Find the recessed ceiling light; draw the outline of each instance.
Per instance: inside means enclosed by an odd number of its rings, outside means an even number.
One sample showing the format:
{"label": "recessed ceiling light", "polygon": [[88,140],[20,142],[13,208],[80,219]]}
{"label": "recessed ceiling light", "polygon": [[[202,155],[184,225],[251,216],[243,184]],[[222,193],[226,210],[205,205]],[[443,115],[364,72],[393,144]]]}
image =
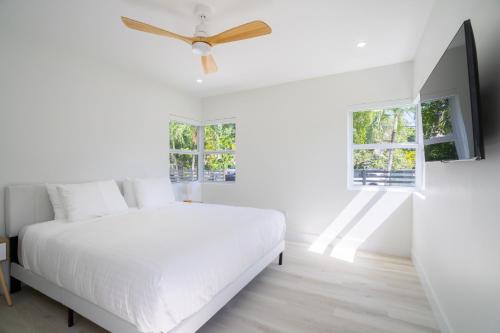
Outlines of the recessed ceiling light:
{"label": "recessed ceiling light", "polygon": [[358,48],[364,48],[367,44],[366,42],[362,41],[363,42],[359,42],[357,45]]}
{"label": "recessed ceiling light", "polygon": [[198,78],[197,80],[196,78],[196,82],[199,84],[203,83],[203,80],[200,78]]}

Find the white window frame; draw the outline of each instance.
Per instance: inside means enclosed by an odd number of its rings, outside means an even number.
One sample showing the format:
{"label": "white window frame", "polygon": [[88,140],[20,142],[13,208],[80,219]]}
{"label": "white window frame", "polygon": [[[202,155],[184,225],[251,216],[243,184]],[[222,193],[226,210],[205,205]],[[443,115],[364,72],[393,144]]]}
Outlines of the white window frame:
{"label": "white window frame", "polygon": [[[202,178],[200,178],[200,150],[202,150],[200,146],[200,138],[202,134],[200,135],[203,127],[201,122],[196,120],[175,115],[170,115],[169,124],[169,136],[170,134],[170,122],[176,122],[194,126],[197,128],[197,150],[188,150],[170,149],[170,136],[169,139],[169,169],[170,167],[170,154],[198,155],[198,174],[197,180],[193,181],[185,180],[180,180],[179,183],[183,183],[200,182]],[[169,172],[170,175],[170,169]]]}
{"label": "white window frame", "polygon": [[[209,181],[204,179],[204,165],[205,155],[212,154],[232,154],[236,157],[236,150],[204,150],[204,126],[227,124],[235,124],[236,129],[239,128],[235,118],[223,118],[221,119],[216,119],[208,120],[203,122],[202,131],[202,143],[203,143],[201,148],[202,152],[201,158],[199,158],[199,162],[201,159],[201,167],[202,179],[205,184],[224,184],[228,185],[235,184],[238,178],[238,176],[235,181],[225,181],[221,182],[213,181]],[[236,147],[237,145],[237,136],[236,134],[235,139]]]}
{"label": "white window frame", "polygon": [[[353,105],[349,109],[347,123],[347,189],[352,190],[378,191],[401,192],[413,192],[422,189],[423,169],[423,150],[421,124],[419,96],[413,101],[408,99],[368,104]],[[353,151],[359,149],[399,149],[397,148],[408,149],[416,149],[415,187],[405,186],[355,185],[353,178]],[[358,112],[380,109],[387,109],[406,106],[415,106],[416,112],[416,141],[413,143],[392,143],[370,144],[353,144],[353,113]]]}
{"label": "white window frame", "polygon": [[[206,154],[232,154],[236,156],[236,150],[209,150],[205,151],[204,146],[204,127],[209,125],[230,124],[235,124],[236,128],[238,127],[236,120],[236,118],[229,118],[209,120],[203,122],[196,120],[175,115],[170,115],[169,124],[170,127],[170,122],[177,122],[195,126],[197,127],[197,150],[186,150],[170,149],[170,137],[169,140],[169,169],[170,167],[170,154],[175,154],[198,155],[198,179],[194,181],[181,180],[180,183],[185,182],[187,183],[196,182],[208,184],[235,184],[237,181],[223,181],[225,182],[208,181],[204,179],[204,162]],[[236,136],[235,140],[237,140]]]}
{"label": "white window frame", "polygon": [[459,100],[460,98],[456,90],[451,90],[439,93],[430,96],[426,96],[425,102],[430,102],[443,99],[448,99],[449,105],[450,118],[452,125],[452,134],[438,137],[433,137],[429,139],[423,139],[424,146],[427,145],[442,143],[453,142],[457,151],[458,156],[469,156],[469,146],[468,142],[462,142],[459,138],[469,139],[466,131],[464,127],[464,122],[462,118],[461,106]]}

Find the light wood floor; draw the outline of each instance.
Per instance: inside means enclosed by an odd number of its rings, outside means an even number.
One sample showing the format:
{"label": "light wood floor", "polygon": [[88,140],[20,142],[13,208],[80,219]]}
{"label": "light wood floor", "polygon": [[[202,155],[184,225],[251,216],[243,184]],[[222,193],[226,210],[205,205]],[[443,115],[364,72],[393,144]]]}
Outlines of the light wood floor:
{"label": "light wood floor", "polygon": [[[412,263],[405,259],[379,256],[365,253],[358,254],[354,263],[348,263],[330,257],[309,252],[306,245],[288,242],[283,266],[272,264],[206,324],[198,333],[293,333],[297,332],[322,333],[392,332],[397,333],[439,332]],[[82,317],[77,316],[75,326],[70,329],[66,327],[66,309],[62,306],[28,287],[23,287],[22,291],[13,295],[14,305],[11,309],[7,307],[4,300],[0,298],[0,333],[35,333],[84,332],[101,333],[105,331]]]}

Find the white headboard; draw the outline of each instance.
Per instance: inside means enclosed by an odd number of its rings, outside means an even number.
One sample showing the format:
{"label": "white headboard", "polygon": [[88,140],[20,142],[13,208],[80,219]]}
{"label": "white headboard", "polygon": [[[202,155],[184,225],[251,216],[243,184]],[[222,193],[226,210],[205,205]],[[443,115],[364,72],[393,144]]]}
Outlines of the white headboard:
{"label": "white headboard", "polygon": [[11,185],[6,187],[5,200],[5,212],[6,232],[8,237],[12,237],[17,236],[22,228],[27,225],[40,222],[53,220],[54,216],[53,209],[49,199],[47,191],[44,184],[30,184],[26,185]]}
{"label": "white headboard", "polygon": [[[45,184],[26,184],[22,185],[11,185],[6,187],[5,200],[5,217],[7,237],[16,237],[24,226],[40,222],[49,221],[54,219],[54,214],[52,206],[49,199]],[[188,199],[195,200],[201,200],[201,186],[197,181],[192,183],[174,183],[173,186],[174,193],[177,200],[184,200]],[[122,188],[122,181],[117,181],[120,188]]]}

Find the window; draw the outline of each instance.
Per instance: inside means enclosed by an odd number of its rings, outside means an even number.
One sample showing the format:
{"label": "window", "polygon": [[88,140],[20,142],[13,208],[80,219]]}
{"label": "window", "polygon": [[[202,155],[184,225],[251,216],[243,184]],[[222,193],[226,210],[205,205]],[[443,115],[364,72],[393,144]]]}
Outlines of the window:
{"label": "window", "polygon": [[[455,117],[452,112],[452,104],[458,104],[455,96],[450,96],[421,103],[422,123],[425,154],[426,161],[455,160],[459,158],[459,148],[462,156],[466,156],[469,154],[467,144],[460,145],[453,130],[455,127],[458,131],[463,128],[463,119],[455,119],[461,116],[461,112],[456,112]],[[465,128],[463,131],[465,136]]]}
{"label": "window", "polygon": [[170,177],[172,182],[203,180],[207,182],[234,182],[236,179],[236,163],[235,159],[236,147],[236,125],[232,123],[212,124],[203,126],[184,123],[177,121],[171,121],[169,133],[170,137]]}
{"label": "window", "polygon": [[236,141],[236,125],[233,123],[228,123],[224,124],[204,125],[204,180],[212,182],[234,182],[236,179],[236,163],[235,159]]}
{"label": "window", "polygon": [[349,119],[349,160],[348,179],[350,188],[380,188],[397,187],[412,188],[417,186],[419,170],[417,170],[419,156],[417,111],[415,105],[400,105],[382,108],[370,108],[363,110],[357,110],[351,113]]}
{"label": "window", "polygon": [[170,140],[170,177],[172,182],[187,181],[194,181],[198,180],[198,157],[199,159],[198,144],[199,139],[198,136],[199,127],[194,125],[179,122],[175,121],[171,121],[169,134]]}

